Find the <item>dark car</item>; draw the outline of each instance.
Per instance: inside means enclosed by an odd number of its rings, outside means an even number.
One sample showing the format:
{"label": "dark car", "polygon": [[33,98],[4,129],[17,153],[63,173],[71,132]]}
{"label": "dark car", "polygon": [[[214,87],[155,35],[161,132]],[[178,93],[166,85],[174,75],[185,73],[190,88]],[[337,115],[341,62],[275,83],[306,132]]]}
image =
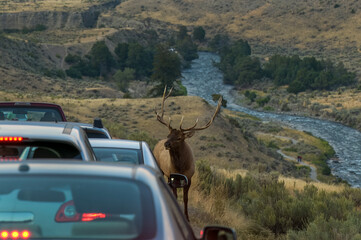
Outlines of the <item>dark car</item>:
{"label": "dark car", "polygon": [[[33,161],[20,163],[2,163],[0,169],[0,235],[5,236],[26,236],[22,239],[88,239],[164,239],[169,240],[196,239],[190,226],[169,188],[160,174],[147,166],[104,163],[95,163],[75,161]],[[202,239],[235,239],[235,234],[232,229],[221,227],[205,227]],[[9,237],[1,239],[15,239]],[[220,238],[221,234],[225,238]]]}
{"label": "dark car", "polygon": [[97,118],[95,118],[93,122],[93,124],[83,123],[75,122],[71,122],[71,124],[79,126],[85,131],[89,139],[90,138],[95,138],[100,139],[98,138],[105,139],[110,139],[112,138],[110,133],[109,132],[103,125],[101,119]]}
{"label": "dark car", "polygon": [[57,159],[75,159],[87,161],[95,161],[95,156],[88,139],[83,129],[78,126],[69,123],[31,122],[7,121],[0,121],[0,161],[13,161],[33,159],[42,159],[46,158]]}
{"label": "dark car", "polygon": [[67,121],[64,113],[62,109],[59,105],[50,103],[30,102],[0,102],[0,120],[6,120],[29,121],[61,121],[63,122]]}

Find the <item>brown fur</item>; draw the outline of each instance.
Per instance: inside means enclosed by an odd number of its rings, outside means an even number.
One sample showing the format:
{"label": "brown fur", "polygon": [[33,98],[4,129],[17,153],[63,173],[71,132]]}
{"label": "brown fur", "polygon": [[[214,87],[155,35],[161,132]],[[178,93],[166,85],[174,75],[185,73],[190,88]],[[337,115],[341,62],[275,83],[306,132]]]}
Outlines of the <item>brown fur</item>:
{"label": "brown fur", "polygon": [[192,150],[188,143],[184,141],[178,150],[178,155],[176,150],[167,150],[164,145],[167,139],[163,139],[157,143],[153,151],[155,157],[157,161],[165,176],[169,178],[170,173],[180,173],[184,175],[190,180],[194,174],[195,170],[194,158]]}

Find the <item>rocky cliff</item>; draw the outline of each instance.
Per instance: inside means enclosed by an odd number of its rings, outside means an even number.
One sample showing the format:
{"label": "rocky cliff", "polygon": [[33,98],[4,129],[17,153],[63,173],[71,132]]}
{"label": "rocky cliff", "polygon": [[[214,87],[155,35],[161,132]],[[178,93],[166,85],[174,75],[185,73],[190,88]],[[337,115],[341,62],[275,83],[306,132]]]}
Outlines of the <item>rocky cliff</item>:
{"label": "rocky cliff", "polygon": [[9,29],[16,29],[20,30],[26,28],[30,29],[34,28],[38,25],[42,25],[47,27],[49,29],[60,29],[67,28],[65,29],[84,28],[92,28],[97,26],[98,18],[102,12],[108,9],[114,8],[121,3],[121,0],[112,0],[100,5],[96,5],[91,7],[86,10],[82,11],[69,12],[55,11],[32,11],[26,12],[4,13],[0,13],[0,30]]}

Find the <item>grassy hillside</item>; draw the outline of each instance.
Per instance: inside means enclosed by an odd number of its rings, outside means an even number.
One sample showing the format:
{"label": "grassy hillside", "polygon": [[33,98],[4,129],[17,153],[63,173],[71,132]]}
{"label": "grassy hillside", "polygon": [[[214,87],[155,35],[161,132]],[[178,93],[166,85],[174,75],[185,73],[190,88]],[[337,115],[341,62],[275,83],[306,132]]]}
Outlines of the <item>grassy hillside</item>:
{"label": "grassy hillside", "polygon": [[[276,153],[275,147],[285,144],[289,147],[297,147],[297,144],[302,143],[303,154],[307,154],[308,150],[313,153],[315,158],[323,155],[325,151],[320,140],[307,134],[269,123],[264,123],[253,117],[223,109],[216,118],[212,126],[205,130],[198,132],[188,141],[192,146],[197,162],[197,169],[190,192],[190,205],[189,212],[192,225],[197,233],[203,225],[212,224],[219,224],[231,226],[237,230],[238,235],[247,239],[278,239],[266,225],[255,218],[253,214],[245,212],[236,198],[228,195],[230,181],[239,181],[238,175],[245,179],[243,184],[257,184],[250,188],[261,192],[246,193],[250,200],[262,193],[259,184],[275,184],[275,178],[288,194],[296,195],[313,185],[321,192],[324,191],[328,194],[344,194],[344,185],[337,184],[313,183],[308,177],[309,171],[289,160],[284,159]],[[36,94],[24,94],[4,92],[0,92],[0,101],[33,101],[54,102],[61,105],[70,121],[92,122],[93,117],[101,117],[113,136],[119,138],[127,138],[147,141],[152,147],[160,139],[164,138],[168,133],[167,128],[156,120],[154,110],[160,108],[161,98],[141,99],[98,98],[98,99],[48,96]],[[171,116],[174,128],[179,124],[181,116],[185,115],[184,126],[191,126],[197,117],[200,124],[204,124],[212,115],[215,107],[207,103],[199,97],[172,97],[167,100],[165,110],[165,117]],[[284,141],[284,137],[297,140],[294,146],[290,141]],[[324,177],[319,179],[331,183],[335,179]],[[224,179],[229,179],[227,184]],[[299,153],[294,152],[289,155]]]}
{"label": "grassy hillside", "polygon": [[[89,33],[100,37],[110,31],[113,35],[117,31],[127,29],[139,32],[149,29],[154,29],[163,34],[167,30],[176,30],[179,25],[187,26],[190,30],[196,26],[202,26],[206,29],[207,37],[211,37],[218,33],[227,34],[236,39],[242,38],[248,40],[252,46],[255,54],[265,57],[275,53],[297,53],[301,55],[315,55],[319,57],[336,59],[344,62],[349,69],[358,69],[354,62],[360,59],[361,34],[358,30],[361,20],[361,3],[356,0],[347,1],[335,0],[300,1],[296,0],[278,0],[274,1],[256,0],[215,1],[207,0],[183,0],[179,1],[167,0],[150,0],[144,1],[128,0],[123,2],[115,8],[101,13],[98,21],[99,25],[115,29],[115,31],[106,30]],[[45,11],[77,11],[109,2],[105,0],[62,0],[10,1],[0,0],[1,13],[32,11],[36,12]],[[61,38],[65,42],[69,41],[64,36],[77,41],[85,34],[81,32],[74,32],[70,34],[65,33]]]}
{"label": "grassy hillside", "polygon": [[255,53],[264,56],[276,53],[301,53],[301,55],[315,55],[325,58],[332,58],[345,62],[350,69],[359,68],[352,63],[354,59],[358,59],[361,43],[358,27],[361,20],[360,2],[356,0],[348,1],[337,0],[325,1],[320,0],[314,1],[280,0],[275,1],[255,0],[215,1],[204,0],[188,1],[156,0],[142,1],[129,0],[118,6],[117,12],[122,16],[132,17],[141,20],[155,20],[169,23],[173,26],[184,25],[189,27],[198,26],[203,26],[206,30],[208,38],[218,33],[227,33],[236,39],[241,38],[249,40]]}

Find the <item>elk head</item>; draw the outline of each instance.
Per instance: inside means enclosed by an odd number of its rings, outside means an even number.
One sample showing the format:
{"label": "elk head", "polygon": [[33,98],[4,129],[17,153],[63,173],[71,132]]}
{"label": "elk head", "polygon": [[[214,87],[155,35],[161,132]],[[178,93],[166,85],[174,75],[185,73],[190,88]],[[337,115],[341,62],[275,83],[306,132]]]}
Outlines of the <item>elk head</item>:
{"label": "elk head", "polygon": [[169,133],[167,137],[167,141],[163,144],[167,150],[173,149],[178,147],[183,143],[185,139],[190,138],[193,136],[196,131],[203,130],[209,127],[213,122],[217,114],[220,110],[222,102],[222,97],[219,98],[217,106],[215,111],[212,117],[209,121],[208,123],[201,127],[197,127],[198,122],[198,118],[196,119],[195,124],[191,127],[187,128],[183,128],[182,126],[184,118],[184,116],[183,115],[180,124],[179,129],[172,128],[170,124],[171,124],[171,121],[170,116],[168,122],[167,122],[163,119],[164,115],[164,104],[165,100],[169,97],[172,92],[173,88],[172,87],[167,95],[166,94],[166,87],[165,87],[163,95],[161,108],[161,112],[160,114],[155,111],[157,118],[158,121],[169,128]]}

